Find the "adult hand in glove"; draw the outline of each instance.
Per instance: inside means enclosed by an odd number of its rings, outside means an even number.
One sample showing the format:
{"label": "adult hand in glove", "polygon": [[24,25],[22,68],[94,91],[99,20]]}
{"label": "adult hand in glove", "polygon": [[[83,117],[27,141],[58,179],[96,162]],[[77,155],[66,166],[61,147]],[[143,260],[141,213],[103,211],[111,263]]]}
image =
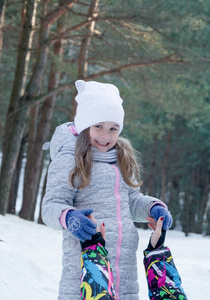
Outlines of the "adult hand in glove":
{"label": "adult hand in glove", "polygon": [[168,230],[171,226],[173,221],[172,217],[170,213],[167,209],[162,206],[158,204],[155,204],[151,209],[150,211],[151,217],[155,219],[157,222],[160,217],[163,217],[163,228],[164,230]]}
{"label": "adult hand in glove", "polygon": [[97,226],[88,216],[92,214],[93,213],[93,209],[84,209],[82,210],[70,210],[67,212],[66,219],[66,226],[69,231],[77,238],[81,241],[83,242],[86,240],[90,240],[92,237],[96,232],[96,228]]}

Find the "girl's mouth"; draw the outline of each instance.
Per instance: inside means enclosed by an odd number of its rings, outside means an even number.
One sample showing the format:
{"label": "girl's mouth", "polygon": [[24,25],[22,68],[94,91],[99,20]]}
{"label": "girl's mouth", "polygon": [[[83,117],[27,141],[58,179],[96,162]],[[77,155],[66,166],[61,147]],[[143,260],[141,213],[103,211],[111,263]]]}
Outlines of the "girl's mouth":
{"label": "girl's mouth", "polygon": [[101,146],[108,146],[109,144],[109,142],[107,143],[100,142],[96,140],[96,143]]}

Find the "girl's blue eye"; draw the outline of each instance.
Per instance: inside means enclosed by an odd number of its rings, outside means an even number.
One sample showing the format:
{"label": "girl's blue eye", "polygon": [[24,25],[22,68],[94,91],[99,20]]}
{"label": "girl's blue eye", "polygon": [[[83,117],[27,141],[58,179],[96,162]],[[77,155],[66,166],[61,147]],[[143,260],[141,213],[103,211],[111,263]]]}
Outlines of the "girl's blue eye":
{"label": "girl's blue eye", "polygon": [[114,127],[109,130],[113,131],[117,131],[118,129]]}

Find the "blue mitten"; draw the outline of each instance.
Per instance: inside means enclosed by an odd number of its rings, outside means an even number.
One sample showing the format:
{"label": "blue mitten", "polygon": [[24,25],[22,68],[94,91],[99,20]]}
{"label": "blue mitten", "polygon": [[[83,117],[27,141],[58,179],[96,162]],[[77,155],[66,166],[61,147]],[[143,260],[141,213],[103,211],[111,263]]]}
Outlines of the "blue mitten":
{"label": "blue mitten", "polygon": [[92,235],[96,234],[96,229],[97,225],[91,220],[87,217],[89,215],[93,213],[93,209],[85,209],[81,210],[69,210],[66,216],[66,225],[68,230],[77,238],[81,241],[83,242],[86,240],[90,240],[92,237]]}
{"label": "blue mitten", "polygon": [[172,217],[170,213],[167,209],[162,206],[158,204],[156,204],[151,208],[150,212],[151,216],[157,221],[160,217],[163,217],[163,228],[164,230],[168,230],[171,226],[173,221]]}

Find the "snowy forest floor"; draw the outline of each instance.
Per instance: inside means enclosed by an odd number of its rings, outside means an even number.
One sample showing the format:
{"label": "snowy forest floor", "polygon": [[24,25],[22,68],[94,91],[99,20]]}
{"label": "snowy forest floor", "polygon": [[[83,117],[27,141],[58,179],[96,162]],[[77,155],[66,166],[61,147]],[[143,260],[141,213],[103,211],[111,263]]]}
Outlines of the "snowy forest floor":
{"label": "snowy forest floor", "polygon": [[[14,215],[8,215],[4,216],[0,216],[0,299],[5,300],[56,300],[61,272],[62,247],[62,234],[45,226],[32,222],[26,221]],[[210,238],[195,234],[185,237],[183,232],[172,230],[167,233],[165,244],[170,247],[173,255],[176,266],[182,279],[183,287],[187,295],[189,300],[210,300]],[[140,293],[139,300],[148,300],[147,284],[145,277],[143,263],[143,250],[146,248],[151,230],[146,230],[138,229],[140,239],[138,251],[138,262]]]}

